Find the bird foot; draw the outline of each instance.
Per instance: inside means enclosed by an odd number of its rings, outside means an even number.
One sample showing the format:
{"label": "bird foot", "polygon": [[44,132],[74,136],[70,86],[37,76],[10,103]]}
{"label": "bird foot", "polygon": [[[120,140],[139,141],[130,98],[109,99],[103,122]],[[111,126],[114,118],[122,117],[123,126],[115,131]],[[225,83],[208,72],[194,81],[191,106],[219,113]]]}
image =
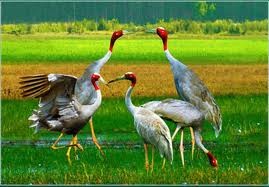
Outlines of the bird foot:
{"label": "bird foot", "polygon": [[84,151],[84,148],[79,144],[75,144],[76,148],[77,146],[79,150],[80,149],[82,151]]}
{"label": "bird foot", "polygon": [[82,151],[84,151],[84,148],[79,144],[71,144],[73,145],[68,145],[65,147],[70,147],[75,146]]}

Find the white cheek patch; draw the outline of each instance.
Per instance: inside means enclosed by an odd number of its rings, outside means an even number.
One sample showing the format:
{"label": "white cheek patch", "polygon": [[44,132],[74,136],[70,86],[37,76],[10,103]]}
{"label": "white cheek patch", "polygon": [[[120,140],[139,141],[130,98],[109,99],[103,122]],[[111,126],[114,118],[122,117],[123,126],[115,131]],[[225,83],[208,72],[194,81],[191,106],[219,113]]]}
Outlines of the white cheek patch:
{"label": "white cheek patch", "polygon": [[48,77],[48,81],[52,82],[57,80],[57,76],[54,74],[49,74]]}
{"label": "white cheek patch", "polygon": [[100,77],[102,76],[98,73],[92,73],[95,75]]}

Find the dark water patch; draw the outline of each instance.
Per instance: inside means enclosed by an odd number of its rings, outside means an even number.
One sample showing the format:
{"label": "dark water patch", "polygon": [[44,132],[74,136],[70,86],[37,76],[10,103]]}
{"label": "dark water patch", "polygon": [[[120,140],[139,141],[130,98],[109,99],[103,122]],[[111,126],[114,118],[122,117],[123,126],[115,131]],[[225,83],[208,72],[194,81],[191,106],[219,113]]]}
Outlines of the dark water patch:
{"label": "dark water patch", "polygon": [[[53,141],[47,140],[39,140],[35,141],[29,140],[15,140],[17,141],[11,140],[2,140],[1,142],[1,146],[4,147],[19,147],[23,146],[42,147],[50,147],[53,143]],[[99,145],[105,148],[113,148],[117,149],[128,148],[141,148],[143,147],[143,143],[138,141],[138,142],[115,141],[111,142],[103,141],[99,141]],[[203,142],[204,146],[207,147],[224,147],[234,149],[242,149],[242,147],[255,147],[261,144],[258,142],[250,142],[230,143],[220,143],[212,141],[209,142]],[[81,142],[82,147],[95,147],[94,143],[90,140],[86,140]],[[64,140],[60,141],[57,146],[61,146],[68,145],[70,141]],[[184,144],[184,148],[187,149],[191,149],[191,143],[186,143],[188,144]],[[179,143],[173,143],[173,147],[175,148],[179,147]],[[197,145],[194,146],[197,148]]]}

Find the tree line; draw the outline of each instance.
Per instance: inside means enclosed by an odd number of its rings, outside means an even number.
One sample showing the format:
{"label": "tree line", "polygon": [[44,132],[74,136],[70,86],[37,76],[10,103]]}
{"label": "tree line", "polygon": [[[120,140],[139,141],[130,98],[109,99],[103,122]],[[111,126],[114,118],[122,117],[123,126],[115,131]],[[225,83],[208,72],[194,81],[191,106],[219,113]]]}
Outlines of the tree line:
{"label": "tree line", "polygon": [[155,28],[161,26],[167,29],[169,33],[198,34],[228,34],[233,35],[262,34],[267,34],[268,30],[268,20],[259,20],[251,21],[247,20],[242,22],[236,22],[232,20],[228,19],[217,20],[213,21],[200,21],[177,19],[170,19],[168,22],[162,19],[157,21],[156,23],[136,24],[132,22],[128,23],[121,23],[116,19],[107,20],[102,18],[97,21],[90,19],[85,19],[81,21],[65,22],[46,22],[34,24],[25,23],[17,24],[5,24],[1,26],[2,33],[19,35],[22,34],[47,33],[52,33],[83,34],[88,33],[94,31],[112,31],[122,29],[133,31],[143,31],[149,29]]}

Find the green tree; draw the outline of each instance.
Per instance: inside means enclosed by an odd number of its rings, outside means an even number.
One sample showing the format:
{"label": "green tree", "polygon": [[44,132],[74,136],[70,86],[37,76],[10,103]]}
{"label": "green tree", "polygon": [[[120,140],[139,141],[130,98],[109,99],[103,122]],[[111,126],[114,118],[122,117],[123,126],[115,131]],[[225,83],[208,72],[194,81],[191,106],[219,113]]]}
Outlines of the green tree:
{"label": "green tree", "polygon": [[202,2],[197,2],[195,5],[195,17],[199,19],[210,19],[214,18],[214,14],[216,10],[216,4],[212,3],[208,3],[205,1],[200,1]]}
{"label": "green tree", "polygon": [[108,28],[109,30],[108,25],[106,20],[102,18],[102,19],[99,20],[98,25],[98,30],[108,30]]}

